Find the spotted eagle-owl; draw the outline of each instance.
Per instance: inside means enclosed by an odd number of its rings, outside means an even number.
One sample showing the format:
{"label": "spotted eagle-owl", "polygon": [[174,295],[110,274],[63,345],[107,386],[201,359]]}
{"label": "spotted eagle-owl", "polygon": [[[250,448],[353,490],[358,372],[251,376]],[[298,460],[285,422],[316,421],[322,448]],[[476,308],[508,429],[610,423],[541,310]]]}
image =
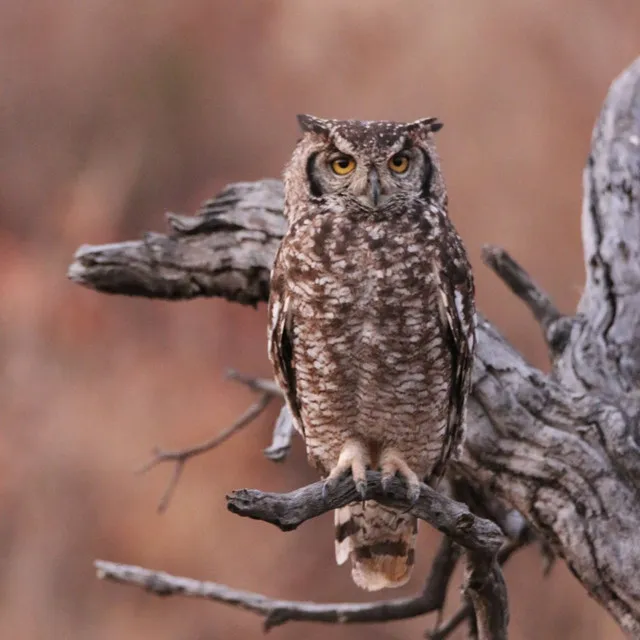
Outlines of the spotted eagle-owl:
{"label": "spotted eagle-owl", "polygon": [[[461,241],[447,215],[447,195],[432,135],[443,126],[433,117],[409,123],[326,120],[306,115],[298,117],[303,134],[285,171],[285,212],[289,225],[278,252],[271,276],[269,354],[295,424],[305,441],[308,459],[331,485],[350,470],[358,491],[364,498],[366,469],[380,469],[384,482],[398,474],[404,478],[410,500],[418,499],[420,481],[436,483],[461,442],[475,340],[474,288],[471,270]],[[417,519],[409,513],[366,500],[335,511],[337,564],[351,558],[353,581],[369,591],[407,583],[414,560]]]}

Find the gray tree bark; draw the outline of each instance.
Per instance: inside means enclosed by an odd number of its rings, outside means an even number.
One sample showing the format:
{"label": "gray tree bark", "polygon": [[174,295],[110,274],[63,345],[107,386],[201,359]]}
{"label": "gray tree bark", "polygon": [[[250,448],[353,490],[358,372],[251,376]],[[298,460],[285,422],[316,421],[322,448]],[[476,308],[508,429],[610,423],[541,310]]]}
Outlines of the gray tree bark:
{"label": "gray tree bark", "polygon": [[[640,638],[640,265],[640,57],[614,81],[595,127],[584,179],[582,226],[586,272],[585,290],[574,316],[564,316],[507,254],[497,249],[486,249],[484,259],[533,311],[545,335],[553,367],[548,376],[528,364],[485,318],[480,318],[466,444],[455,470],[473,484],[511,504],[565,562],[583,585],[632,638]],[[170,235],[150,234],[140,241],[80,248],[69,270],[70,279],[100,291],[172,299],[217,295],[239,303],[255,305],[268,299],[269,273],[284,228],[282,184],[277,180],[232,184],[193,217],[169,215]]]}

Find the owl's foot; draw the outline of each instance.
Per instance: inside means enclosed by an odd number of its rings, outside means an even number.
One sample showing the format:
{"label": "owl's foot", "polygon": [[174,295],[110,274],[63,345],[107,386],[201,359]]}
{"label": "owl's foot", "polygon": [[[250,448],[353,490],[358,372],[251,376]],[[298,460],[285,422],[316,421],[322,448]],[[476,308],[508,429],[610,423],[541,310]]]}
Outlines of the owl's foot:
{"label": "owl's foot", "polygon": [[416,473],[412,471],[400,454],[393,450],[385,450],[382,454],[380,460],[380,464],[382,475],[382,488],[386,493],[393,479],[397,474],[403,478],[407,486],[407,498],[411,505],[414,505],[420,497],[421,483]]}
{"label": "owl's foot", "polygon": [[366,472],[369,461],[369,456],[365,447],[360,441],[350,440],[343,445],[337,464],[335,465],[326,479],[323,486],[323,498],[326,498],[327,491],[334,489],[342,477],[350,471],[352,475],[356,490],[363,502],[366,497]]}

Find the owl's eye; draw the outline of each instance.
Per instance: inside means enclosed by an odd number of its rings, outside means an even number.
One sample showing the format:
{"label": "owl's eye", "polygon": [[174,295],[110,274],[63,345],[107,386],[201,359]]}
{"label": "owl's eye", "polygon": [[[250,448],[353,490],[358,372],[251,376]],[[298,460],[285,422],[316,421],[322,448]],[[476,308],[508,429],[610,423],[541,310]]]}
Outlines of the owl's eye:
{"label": "owl's eye", "polygon": [[396,173],[403,173],[407,171],[409,164],[409,158],[404,154],[396,154],[389,159],[388,165],[391,170]]}
{"label": "owl's eye", "polygon": [[352,172],[356,168],[356,163],[354,159],[349,156],[345,155],[336,158],[331,161],[330,165],[333,172],[339,175],[346,175]]}

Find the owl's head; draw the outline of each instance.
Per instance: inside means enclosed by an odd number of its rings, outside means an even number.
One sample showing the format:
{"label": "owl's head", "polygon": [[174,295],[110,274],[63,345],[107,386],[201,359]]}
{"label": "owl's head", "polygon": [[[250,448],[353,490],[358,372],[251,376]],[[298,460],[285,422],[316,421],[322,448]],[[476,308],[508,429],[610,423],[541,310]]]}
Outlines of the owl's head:
{"label": "owl's head", "polygon": [[446,211],[446,192],[432,135],[443,126],[434,118],[428,118],[409,123],[383,121],[329,120],[301,114],[298,119],[303,134],[285,171],[285,183],[287,198],[287,214],[291,222],[303,215],[318,210],[350,211],[364,215],[388,215],[401,214],[406,207],[419,202],[424,206],[431,204]]}

